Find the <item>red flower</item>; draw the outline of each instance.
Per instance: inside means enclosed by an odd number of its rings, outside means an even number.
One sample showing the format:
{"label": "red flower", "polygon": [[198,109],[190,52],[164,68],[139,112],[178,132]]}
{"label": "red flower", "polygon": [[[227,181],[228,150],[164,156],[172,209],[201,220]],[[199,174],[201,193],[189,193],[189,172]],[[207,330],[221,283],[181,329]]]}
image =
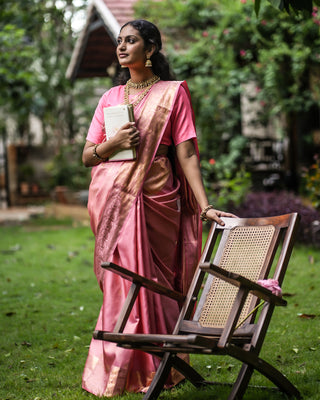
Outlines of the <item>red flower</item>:
{"label": "red flower", "polygon": [[209,35],[207,31],[203,31],[202,34],[203,37],[208,37],[208,35]]}
{"label": "red flower", "polygon": [[245,57],[246,55],[246,51],[243,49],[240,50],[240,55],[241,57]]}
{"label": "red flower", "polygon": [[211,165],[214,165],[215,163],[215,161],[212,157],[209,161],[210,166]]}

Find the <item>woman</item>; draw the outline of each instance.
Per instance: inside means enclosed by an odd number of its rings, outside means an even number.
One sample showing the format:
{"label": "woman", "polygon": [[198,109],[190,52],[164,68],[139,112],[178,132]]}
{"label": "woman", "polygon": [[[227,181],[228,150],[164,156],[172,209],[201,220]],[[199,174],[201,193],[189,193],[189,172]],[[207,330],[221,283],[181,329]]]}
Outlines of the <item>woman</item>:
{"label": "woman", "polygon": [[[220,217],[234,215],[216,210],[208,202],[203,185],[200,171],[195,129],[189,92],[186,83],[174,81],[165,58],[160,52],[162,45],[159,31],[152,23],[142,20],[130,21],[122,27],[118,38],[117,55],[122,71],[122,83],[106,92],[100,100],[91,123],[83,153],[83,161],[86,167],[93,167],[88,206],[92,229],[96,237],[94,264],[95,272],[104,297],[96,329],[112,331],[129,287],[129,283],[100,267],[101,261],[111,261],[176,290],[186,292],[197,263],[201,246],[201,230],[200,219],[223,223]],[[159,362],[157,358],[140,352],[117,348],[114,344],[92,339],[83,376],[83,388],[99,396],[112,396],[128,391],[147,391]],[[178,304],[173,300],[141,290],[125,330],[132,333],[167,333],[172,331],[179,312]],[[111,140],[105,142],[103,108],[124,103],[134,105],[135,123],[126,123]],[[137,158],[131,161],[117,162],[107,160],[115,151],[137,147]],[[182,378],[173,372],[168,386],[178,383]],[[169,150],[173,147],[175,155],[169,161]]]}

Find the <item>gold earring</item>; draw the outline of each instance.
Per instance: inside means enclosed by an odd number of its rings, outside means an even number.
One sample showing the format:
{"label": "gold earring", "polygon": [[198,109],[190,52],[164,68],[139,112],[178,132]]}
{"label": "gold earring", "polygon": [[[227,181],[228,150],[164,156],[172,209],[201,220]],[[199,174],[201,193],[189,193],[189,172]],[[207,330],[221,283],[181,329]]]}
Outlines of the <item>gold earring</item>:
{"label": "gold earring", "polygon": [[152,63],[150,59],[150,56],[147,56],[147,61],[146,59],[145,67],[152,67]]}

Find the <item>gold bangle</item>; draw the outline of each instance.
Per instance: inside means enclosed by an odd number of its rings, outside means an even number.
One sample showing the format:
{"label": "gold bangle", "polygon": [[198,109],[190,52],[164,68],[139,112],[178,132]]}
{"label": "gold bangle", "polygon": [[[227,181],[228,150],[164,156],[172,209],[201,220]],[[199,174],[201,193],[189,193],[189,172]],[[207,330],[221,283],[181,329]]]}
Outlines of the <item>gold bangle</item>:
{"label": "gold bangle", "polygon": [[97,152],[97,148],[99,144],[96,144],[93,149],[93,157],[96,158],[101,161],[108,161],[108,158],[103,158],[99,156]]}
{"label": "gold bangle", "polygon": [[209,205],[207,206],[202,210],[200,214],[200,218],[201,220],[206,222],[207,220],[208,222],[208,219],[206,215],[209,209],[214,209],[214,206],[213,205]]}

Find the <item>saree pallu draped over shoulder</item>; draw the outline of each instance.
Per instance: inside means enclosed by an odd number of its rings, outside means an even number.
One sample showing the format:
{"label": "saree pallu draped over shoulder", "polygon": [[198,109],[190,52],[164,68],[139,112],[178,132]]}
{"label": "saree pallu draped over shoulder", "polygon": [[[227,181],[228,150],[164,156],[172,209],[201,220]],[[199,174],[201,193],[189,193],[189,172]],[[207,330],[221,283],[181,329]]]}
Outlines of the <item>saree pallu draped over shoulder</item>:
{"label": "saree pallu draped over shoulder", "polygon": [[[173,174],[170,161],[166,156],[155,156],[162,136],[170,117],[179,86],[184,82],[166,82],[160,81],[153,87],[140,110],[135,116],[137,126],[141,134],[137,159],[133,161],[102,163],[92,169],[92,180],[90,185],[88,208],[95,240],[94,269],[99,284],[103,292],[103,302],[95,329],[112,331],[130,286],[129,282],[116,275],[101,268],[101,261],[111,261],[176,290],[186,292],[197,263],[201,248],[201,227],[199,219],[199,210],[183,177],[177,177]],[[146,391],[151,382],[159,363],[157,358],[145,353],[119,348],[115,344],[92,339],[83,375],[83,388],[96,395],[110,397],[128,391],[135,392]],[[137,333],[167,333],[172,331],[179,313],[179,307],[176,301],[150,292],[142,288],[136,301],[124,332]],[[173,371],[168,382],[168,387],[182,380],[178,373]]]}

